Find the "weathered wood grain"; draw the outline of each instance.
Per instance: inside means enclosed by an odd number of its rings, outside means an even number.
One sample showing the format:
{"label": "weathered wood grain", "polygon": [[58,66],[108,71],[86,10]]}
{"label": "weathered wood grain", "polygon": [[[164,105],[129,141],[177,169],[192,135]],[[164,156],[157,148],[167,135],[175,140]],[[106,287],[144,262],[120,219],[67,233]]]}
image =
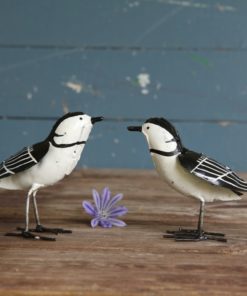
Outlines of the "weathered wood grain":
{"label": "weathered wood grain", "polygon": [[[11,231],[24,223],[24,192],[0,190],[1,207],[0,212],[0,295],[63,295],[67,296],[76,295],[107,296],[130,295],[222,295],[229,296],[246,294],[247,258],[247,204],[246,197],[237,202],[207,204],[206,210],[205,228],[210,231],[220,231],[227,234],[228,243],[211,242],[187,243],[177,243],[172,240],[163,239],[162,234],[168,229],[175,229],[179,226],[194,227],[197,219],[198,203],[179,195],[166,186],[153,171],[108,170],[79,170],[55,186],[40,191],[38,200],[43,224],[51,226],[62,226],[74,230],[72,235],[57,235],[57,242],[28,241],[13,237],[5,237],[4,233]],[[128,207],[129,212],[125,217],[128,226],[122,229],[118,228],[107,229],[97,228],[92,230],[89,226],[89,218],[81,208],[81,200],[91,200],[91,188],[102,190],[104,186],[109,186],[112,193],[123,192],[125,197],[121,203]]]}

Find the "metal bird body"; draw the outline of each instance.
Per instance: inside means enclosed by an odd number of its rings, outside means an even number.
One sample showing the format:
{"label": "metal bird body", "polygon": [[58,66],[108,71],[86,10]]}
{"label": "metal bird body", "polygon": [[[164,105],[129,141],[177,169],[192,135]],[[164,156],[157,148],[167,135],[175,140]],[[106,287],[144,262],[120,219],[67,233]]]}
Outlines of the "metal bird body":
{"label": "metal bird body", "polygon": [[41,232],[50,230],[54,233],[61,232],[68,232],[61,229],[50,229],[42,227],[40,223],[36,199],[36,193],[40,188],[52,185],[61,180],[67,175],[71,173],[76,166],[79,160],[94,123],[103,119],[102,117],[97,117],[93,118],[81,112],[67,113],[57,121],[53,127],[48,137],[43,141],[26,148],[1,163],[0,168],[0,187],[12,190],[22,190],[29,189],[26,204],[26,225],[21,234],[24,238],[35,238],[48,239],[50,238],[32,235],[29,229],[29,203],[31,196],[33,199],[37,226],[35,230]]}
{"label": "metal bird body", "polygon": [[[226,187],[216,186],[204,179],[194,175],[182,165],[179,156],[183,154],[183,149],[179,148],[172,134],[160,126],[152,123],[145,123],[142,129],[143,133],[146,137],[153,162],[156,169],[161,178],[169,184],[170,186],[186,196],[193,197],[202,201],[209,202],[216,200],[222,200],[226,201],[240,199],[239,195]],[[169,154],[175,154],[168,156],[159,154],[159,151]]]}
{"label": "metal bird body", "polygon": [[228,188],[214,185],[207,181],[201,178],[195,176],[185,169],[181,164],[177,157],[173,156],[168,159],[160,155],[154,154],[156,153],[151,153],[152,159],[154,163],[156,169],[160,177],[174,189],[186,196],[191,197],[198,199],[203,202],[212,202],[216,200],[226,201],[235,200],[239,200],[240,196]]}
{"label": "metal bird body", "polygon": [[13,174],[7,177],[0,179],[0,187],[7,189],[21,190],[30,188],[34,184],[38,184],[46,186],[50,186],[63,179],[65,175],[69,175],[73,170],[78,162],[83,149],[84,143],[80,146],[76,147],[72,147],[64,149],[54,147],[50,142],[46,157],[45,155],[39,162],[35,163],[31,168],[26,169],[20,173]]}
{"label": "metal bird body", "polygon": [[200,200],[200,210],[197,230],[190,230],[180,229],[177,231],[168,231],[168,237],[174,237],[178,240],[200,240],[213,239],[226,241],[223,234],[217,233],[212,233],[204,232],[202,228],[203,224],[204,208],[205,202],[212,202],[216,200],[226,201],[239,200],[243,192],[247,191],[247,182],[238,177],[231,169],[202,154],[191,151],[185,148],[182,144],[180,136],[172,124],[163,118],[150,118],[141,126],[134,126],[127,128],[131,131],[138,131],[143,133],[147,140],[151,156],[155,167],[160,177],[173,188],[184,195],[190,197]]}

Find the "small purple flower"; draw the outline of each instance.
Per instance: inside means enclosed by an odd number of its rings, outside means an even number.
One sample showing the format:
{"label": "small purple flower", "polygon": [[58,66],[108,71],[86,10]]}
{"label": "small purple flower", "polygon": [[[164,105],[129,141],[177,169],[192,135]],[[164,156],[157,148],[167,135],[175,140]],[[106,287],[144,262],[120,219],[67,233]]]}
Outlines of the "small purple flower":
{"label": "small purple flower", "polygon": [[83,201],[82,205],[86,212],[94,218],[91,221],[91,225],[93,228],[99,225],[100,226],[105,228],[109,228],[115,226],[121,227],[126,226],[126,223],[120,220],[115,217],[121,216],[127,213],[128,209],[123,206],[116,206],[117,202],[118,202],[123,198],[123,194],[120,193],[111,198],[111,193],[109,188],[104,188],[101,195],[97,191],[93,189],[92,192],[94,203],[94,205],[87,201]]}

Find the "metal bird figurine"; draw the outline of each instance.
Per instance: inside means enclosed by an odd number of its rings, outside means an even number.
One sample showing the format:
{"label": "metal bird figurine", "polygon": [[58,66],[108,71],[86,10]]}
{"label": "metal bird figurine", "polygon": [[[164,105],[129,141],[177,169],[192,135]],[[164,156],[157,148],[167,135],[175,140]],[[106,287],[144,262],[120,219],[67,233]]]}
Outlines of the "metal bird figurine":
{"label": "metal bird figurine", "polygon": [[[74,112],[65,115],[58,119],[47,138],[43,141],[25,148],[16,154],[4,161],[0,165],[0,188],[15,190],[28,190],[28,194],[26,200],[26,219],[25,228],[17,228],[21,233],[7,233],[8,236],[22,236],[23,238],[30,239],[55,240],[55,238],[38,235],[33,233],[49,232],[57,234],[60,233],[71,233],[71,231],[60,228],[48,228],[41,225],[38,210],[36,199],[36,195],[39,189],[56,183],[72,172],[79,160],[94,123],[103,120],[103,117],[91,117],[81,112]],[[29,212],[30,198],[33,202],[36,224],[36,228],[29,230]]]}
{"label": "metal bird figurine", "polygon": [[179,241],[198,241],[212,239],[210,240],[226,241],[224,234],[220,233],[205,232],[203,229],[203,219],[205,202],[212,202],[216,200],[226,201],[239,200],[242,193],[247,191],[247,182],[236,175],[231,169],[204,155],[187,149],[183,146],[179,134],[170,122],[163,118],[150,118],[141,126],[132,126],[128,127],[128,131],[135,131],[142,132],[146,137],[151,155],[156,169],[160,177],[176,190],[184,195],[198,199],[200,202],[200,209],[197,229],[189,230],[180,228],[176,231],[168,231],[164,237],[173,237]]}

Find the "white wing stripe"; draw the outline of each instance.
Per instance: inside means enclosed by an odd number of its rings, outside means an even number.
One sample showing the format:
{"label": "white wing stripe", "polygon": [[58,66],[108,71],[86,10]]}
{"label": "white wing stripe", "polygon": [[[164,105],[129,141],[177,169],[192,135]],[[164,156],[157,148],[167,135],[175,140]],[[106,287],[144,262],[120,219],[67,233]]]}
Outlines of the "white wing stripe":
{"label": "white wing stripe", "polygon": [[247,186],[239,186],[231,182],[225,180],[225,179],[221,180],[225,183],[229,184],[234,187],[235,187],[240,190],[247,190]]}
{"label": "white wing stripe", "polygon": [[27,149],[25,148],[23,149],[18,153],[9,157],[8,160],[10,160],[11,162],[11,160],[16,158],[22,155],[22,154],[27,152]]}
{"label": "white wing stripe", "polygon": [[22,159],[23,157],[28,156],[28,152],[26,151],[16,157],[12,157],[12,158],[7,160],[6,163],[8,164],[16,162],[18,159]]}
{"label": "white wing stripe", "polygon": [[[226,177],[228,178],[234,182],[235,182],[236,186],[238,186],[245,187],[247,190],[247,183],[245,182],[241,182],[241,183],[234,178],[233,178],[231,174]],[[227,182],[225,179],[222,179],[222,181]],[[238,184],[240,185],[237,185]]]}
{"label": "white wing stripe", "polygon": [[[200,171],[203,171],[209,174],[214,175],[219,177],[214,179],[216,180],[214,181],[220,180],[225,183],[229,184],[241,190],[247,190],[247,183],[240,184],[238,181],[233,178],[232,177],[231,172],[228,172],[228,174],[222,175],[220,176],[207,170],[206,170],[199,168],[196,173],[199,174],[200,174]],[[234,182],[227,181],[224,177],[227,177],[226,176],[231,180]]]}
{"label": "white wing stripe", "polygon": [[201,167],[204,168],[208,168],[209,173],[211,170],[218,173],[218,175],[223,175],[221,174],[229,173],[229,171],[227,172],[228,171],[223,171],[220,169],[217,168],[219,167],[213,167],[209,165],[207,165],[203,163],[202,165],[197,168],[197,169],[201,169]]}
{"label": "white wing stripe", "polygon": [[0,164],[0,178],[4,178],[10,175],[14,175],[16,172],[26,168],[33,164],[35,164],[38,162],[33,156],[31,153],[33,151],[33,147],[27,147],[20,152],[13,156],[12,156],[8,159]]}
{"label": "white wing stripe", "polygon": [[206,159],[207,158],[202,158],[201,160],[201,156],[198,161],[199,162],[197,166],[195,166],[191,172],[192,174]]}
{"label": "white wing stripe", "polygon": [[207,173],[211,175],[213,175],[217,177],[220,175],[217,173],[215,173],[206,169],[201,168],[197,168],[199,169],[195,170],[195,172],[200,173],[200,171],[206,172]]}
{"label": "white wing stripe", "polygon": [[25,164],[27,162],[23,162],[26,160],[30,160],[30,157],[28,156],[22,159],[19,159],[18,161],[11,163],[12,164],[7,163],[9,169],[10,168],[11,170],[12,167],[18,165],[16,164],[21,163]]}
{"label": "white wing stripe", "polygon": [[8,159],[9,160],[11,160],[21,155],[22,155],[25,150],[23,150],[21,151],[15,155],[10,156]]}
{"label": "white wing stripe", "polygon": [[[225,173],[220,175],[219,175],[217,179],[224,178],[224,176],[226,176],[232,180],[233,181],[239,184],[241,185],[239,186],[247,186],[247,183],[243,180],[240,178],[230,170],[225,170],[227,169],[223,170],[222,168],[222,173]],[[213,166],[219,168],[220,170],[222,166],[220,165],[216,166],[216,165],[212,164]],[[218,163],[214,161],[215,164],[216,164]],[[208,163],[208,161],[205,162]],[[203,166],[205,166],[204,164]],[[210,174],[210,171],[209,172]],[[223,180],[224,182],[224,179]]]}
{"label": "white wing stripe", "polygon": [[216,181],[221,180],[225,181],[224,178],[225,177],[229,175],[230,173],[231,175],[231,171],[227,172],[226,173],[222,175],[217,177],[216,180]]}
{"label": "white wing stripe", "polygon": [[33,147],[32,146],[30,147],[22,149],[19,153],[18,153],[9,157],[7,160],[7,161],[11,161],[19,157],[19,156],[23,156],[21,155],[28,153],[27,149],[29,148],[31,153],[33,151]]}
{"label": "white wing stripe", "polygon": [[11,168],[13,169],[13,170],[24,165],[29,164],[27,163],[31,163],[34,161],[32,159],[26,162],[24,163],[26,164],[21,164]]}
{"label": "white wing stripe", "polygon": [[6,173],[15,174],[14,172],[7,168],[7,165],[6,167],[5,162],[3,162],[3,167],[6,171]]}
{"label": "white wing stripe", "polygon": [[214,162],[210,159],[206,158],[204,158],[204,162],[200,162],[203,164],[201,165],[205,165],[204,163],[208,164],[208,165],[218,169],[219,170],[221,170],[221,172],[228,172],[224,167],[220,165],[216,162]]}
{"label": "white wing stripe", "polygon": [[9,173],[5,171],[6,172],[3,172],[0,176],[1,177]]}
{"label": "white wing stripe", "polygon": [[29,146],[27,150],[30,157],[36,164],[37,162],[37,160],[32,156],[31,151],[33,151],[33,150],[32,146],[31,149]]}
{"label": "white wing stripe", "polygon": [[225,171],[230,170],[230,168],[226,167],[225,167],[216,161],[212,159],[207,158],[207,160],[210,164],[215,165]]}

